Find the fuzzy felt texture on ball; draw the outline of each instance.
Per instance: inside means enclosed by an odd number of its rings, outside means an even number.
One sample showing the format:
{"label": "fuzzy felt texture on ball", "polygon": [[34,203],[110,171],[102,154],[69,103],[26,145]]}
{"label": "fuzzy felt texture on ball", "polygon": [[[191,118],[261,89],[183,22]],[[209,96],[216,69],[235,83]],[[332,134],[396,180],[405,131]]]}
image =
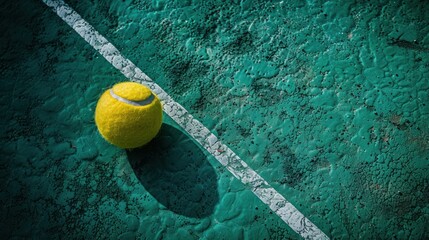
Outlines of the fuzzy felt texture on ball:
{"label": "fuzzy felt texture on ball", "polygon": [[102,137],[115,146],[128,149],[140,147],[148,143],[156,136],[160,129],[162,124],[162,107],[159,99],[155,94],[151,92],[149,88],[141,84],[132,82],[123,82],[115,85],[103,93],[97,104],[95,114],[95,121],[98,129]]}

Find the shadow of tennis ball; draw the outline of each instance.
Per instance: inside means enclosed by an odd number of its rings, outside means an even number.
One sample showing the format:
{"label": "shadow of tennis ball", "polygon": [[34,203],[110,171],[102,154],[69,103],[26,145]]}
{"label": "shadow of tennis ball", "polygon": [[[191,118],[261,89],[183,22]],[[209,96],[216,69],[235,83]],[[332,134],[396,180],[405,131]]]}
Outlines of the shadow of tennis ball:
{"label": "shadow of tennis ball", "polygon": [[213,167],[207,160],[207,158],[198,146],[186,135],[179,130],[167,124],[163,124],[159,133],[149,144],[137,149],[127,151],[128,158],[133,169],[137,177],[148,192],[163,205],[168,209],[178,214],[190,217],[199,218],[205,217],[211,215],[214,211],[214,209],[219,200],[217,185],[217,175]]}

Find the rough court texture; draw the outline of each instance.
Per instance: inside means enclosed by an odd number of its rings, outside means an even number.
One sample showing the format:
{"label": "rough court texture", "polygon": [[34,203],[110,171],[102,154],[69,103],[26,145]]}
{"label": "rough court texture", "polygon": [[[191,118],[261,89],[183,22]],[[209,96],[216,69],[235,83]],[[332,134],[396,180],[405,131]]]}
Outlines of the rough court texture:
{"label": "rough court texture", "polygon": [[[67,1],[75,10],[197,118],[331,238],[405,238],[428,239],[429,211],[429,128],[428,124],[429,110],[429,35],[428,6],[417,1],[358,1],[337,5],[332,1],[218,1]],[[40,1],[32,0],[25,3],[4,3],[1,7],[1,136],[2,140],[0,174],[2,214],[0,225],[4,237],[103,237],[192,238],[224,239],[239,238],[295,239],[300,238],[265,205],[167,118],[159,136],[151,147],[134,152],[125,152],[110,146],[97,134],[93,120],[93,112],[100,93],[124,77]]]}

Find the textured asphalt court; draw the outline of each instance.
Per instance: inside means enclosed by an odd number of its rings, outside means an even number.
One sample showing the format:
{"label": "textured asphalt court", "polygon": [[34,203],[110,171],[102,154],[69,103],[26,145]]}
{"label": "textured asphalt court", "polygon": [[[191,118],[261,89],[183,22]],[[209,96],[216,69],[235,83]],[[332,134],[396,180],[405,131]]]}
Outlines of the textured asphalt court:
{"label": "textured asphalt court", "polygon": [[111,64],[117,69],[123,73],[126,78],[149,86],[161,99],[164,111],[169,116],[178,124],[196,141],[207,151],[214,157],[238,179],[249,188],[283,220],[296,232],[305,238],[318,239],[325,239],[328,237],[316,227],[311,221],[306,218],[290,203],[244,162],[229,148],[225,145],[203,125],[191,115],[181,105],[176,102],[162,89],[128,59],[127,59],[106,39],[102,36],[86,21],[68,5],[61,1],[43,1],[50,7],[70,26],[96,50]]}
{"label": "textured asphalt court", "polygon": [[[273,1],[265,3],[244,1],[230,4],[187,2],[129,2],[93,3],[83,2],[69,4],[126,56],[147,74],[239,156],[280,194],[289,200],[309,219],[331,238],[424,238],[428,221],[428,160],[428,128],[425,123],[428,113],[427,52],[428,29],[422,14],[426,8],[401,3],[377,4],[370,8],[369,4],[338,6],[330,2],[298,4]],[[228,172],[167,117],[157,145],[133,152],[122,152],[104,143],[92,125],[92,110],[100,92],[123,77],[51,11],[36,1],[25,6],[11,4],[9,16],[16,23],[2,25],[19,27],[6,31],[3,60],[10,60],[5,70],[4,93],[7,104],[3,108],[15,107],[2,134],[7,142],[1,153],[17,161],[7,162],[2,170],[7,177],[2,198],[8,211],[2,213],[12,227],[5,232],[10,236],[72,236],[174,238],[265,238],[278,239],[299,237],[251,192],[254,183],[244,185]],[[212,155],[230,154],[229,148],[212,148]],[[393,19],[395,24],[389,24],[385,18]],[[163,163],[150,162],[150,157]]]}

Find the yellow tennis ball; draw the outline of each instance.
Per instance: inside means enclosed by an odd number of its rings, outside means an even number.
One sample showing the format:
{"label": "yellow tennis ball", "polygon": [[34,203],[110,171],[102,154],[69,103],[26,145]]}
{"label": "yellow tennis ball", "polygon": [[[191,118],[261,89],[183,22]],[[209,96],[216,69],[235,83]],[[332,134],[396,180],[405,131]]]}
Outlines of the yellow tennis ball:
{"label": "yellow tennis ball", "polygon": [[162,107],[159,99],[147,86],[132,82],[123,82],[115,85],[110,89],[104,92],[97,103],[95,114],[95,122],[99,131],[103,137],[105,139],[112,144],[121,148],[128,148],[126,149],[136,148],[144,145],[153,139],[159,131],[162,124]]}

